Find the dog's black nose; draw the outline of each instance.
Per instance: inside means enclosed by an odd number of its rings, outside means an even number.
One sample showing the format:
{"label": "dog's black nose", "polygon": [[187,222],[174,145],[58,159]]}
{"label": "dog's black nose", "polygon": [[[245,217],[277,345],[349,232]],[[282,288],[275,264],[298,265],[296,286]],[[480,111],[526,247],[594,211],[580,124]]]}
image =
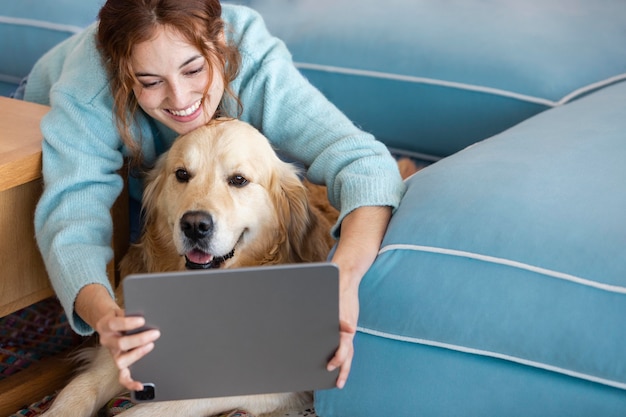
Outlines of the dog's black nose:
{"label": "dog's black nose", "polygon": [[210,235],[213,229],[213,221],[211,215],[205,212],[199,211],[192,211],[184,214],[181,219],[180,224],[181,230],[187,238],[197,241]]}

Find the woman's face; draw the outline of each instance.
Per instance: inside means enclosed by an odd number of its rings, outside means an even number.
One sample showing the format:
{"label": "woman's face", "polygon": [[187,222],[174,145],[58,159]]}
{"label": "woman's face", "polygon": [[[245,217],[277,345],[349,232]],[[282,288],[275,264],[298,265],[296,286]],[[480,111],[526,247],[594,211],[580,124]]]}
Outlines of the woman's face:
{"label": "woman's face", "polygon": [[[161,26],[155,38],[138,44],[133,47],[131,58],[132,69],[139,82],[133,88],[138,104],[148,115],[161,122],[179,134],[184,134],[211,121],[224,92],[224,87],[221,70],[213,65],[213,78],[210,77],[209,65],[198,49],[186,41],[184,37],[174,30]],[[203,99],[205,89],[209,83],[208,95]]]}

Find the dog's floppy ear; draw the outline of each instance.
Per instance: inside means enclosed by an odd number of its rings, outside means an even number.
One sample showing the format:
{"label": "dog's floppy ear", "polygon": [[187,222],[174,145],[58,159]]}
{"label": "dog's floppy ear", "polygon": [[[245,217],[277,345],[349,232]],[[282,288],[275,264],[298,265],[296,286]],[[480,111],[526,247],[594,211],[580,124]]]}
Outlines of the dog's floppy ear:
{"label": "dog's floppy ear", "polygon": [[[154,272],[152,250],[153,246],[151,240],[153,240],[150,231],[154,229],[154,225],[156,217],[155,210],[156,206],[156,202],[164,181],[164,157],[162,157],[153,168],[148,171],[145,175],[145,185],[142,200],[142,214],[143,220],[140,241],[131,245],[119,265],[121,277],[123,278],[132,273],[137,273]],[[120,290],[115,293],[119,301],[123,301]]]}
{"label": "dog's floppy ear", "polygon": [[288,164],[284,164],[284,168],[276,172],[272,182],[271,191],[278,215],[280,239],[282,247],[278,251],[281,262],[311,262],[324,260],[328,253],[327,240],[329,236],[328,227],[322,224],[320,219],[310,204],[307,190],[298,176],[294,167]]}
{"label": "dog's floppy ear", "polygon": [[167,154],[164,154],[157,162],[154,168],[149,171],[145,178],[145,184],[142,202],[142,210],[143,222],[141,236],[139,242],[132,245],[122,262],[121,268],[128,272],[161,272],[181,269],[181,259],[177,254],[167,224],[159,214],[160,209],[159,202],[163,201],[167,178],[169,173],[166,169],[165,159]]}
{"label": "dog's floppy ear", "polygon": [[155,165],[146,175],[142,200],[142,214],[145,222],[148,223],[154,219],[157,203],[165,182],[167,174],[165,167],[167,152],[160,156]]}

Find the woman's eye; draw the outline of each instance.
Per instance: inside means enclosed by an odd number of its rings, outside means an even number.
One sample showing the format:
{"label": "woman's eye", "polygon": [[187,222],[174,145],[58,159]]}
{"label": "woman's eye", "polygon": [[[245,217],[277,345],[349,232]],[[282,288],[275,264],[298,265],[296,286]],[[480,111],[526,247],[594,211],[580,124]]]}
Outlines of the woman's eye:
{"label": "woman's eye", "polygon": [[191,177],[187,170],[180,168],[176,170],[175,175],[177,181],[181,183],[185,183],[189,181]]}
{"label": "woman's eye", "polygon": [[157,86],[160,84],[160,81],[154,81],[152,82],[141,82],[141,85],[142,87],[147,89],[156,87]]}
{"label": "woman's eye", "polygon": [[190,76],[196,75],[200,73],[204,70],[204,66],[202,66],[200,67],[186,72],[185,75]]}
{"label": "woman's eye", "polygon": [[240,175],[232,175],[234,176],[230,177],[228,181],[230,185],[237,187],[242,187],[248,184],[248,180],[244,177]]}

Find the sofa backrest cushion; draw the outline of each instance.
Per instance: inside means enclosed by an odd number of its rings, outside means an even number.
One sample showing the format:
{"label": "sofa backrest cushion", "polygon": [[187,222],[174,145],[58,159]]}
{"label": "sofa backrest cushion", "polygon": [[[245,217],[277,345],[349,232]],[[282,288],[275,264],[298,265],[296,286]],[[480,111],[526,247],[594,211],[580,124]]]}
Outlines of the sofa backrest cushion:
{"label": "sofa backrest cushion", "polygon": [[360,126],[376,135],[390,146],[438,156],[448,155],[470,144],[493,135],[539,112],[555,107],[626,76],[626,2],[619,0],[596,2],[585,0],[529,0],[523,1],[431,0],[237,0],[233,2],[251,6],[263,15],[271,32],[285,41],[303,73]]}
{"label": "sofa backrest cushion", "polygon": [[0,1],[0,95],[8,95],[15,90],[21,79],[27,75],[37,59],[55,45],[83,28],[95,20],[104,0],[16,0],[18,1]]}

